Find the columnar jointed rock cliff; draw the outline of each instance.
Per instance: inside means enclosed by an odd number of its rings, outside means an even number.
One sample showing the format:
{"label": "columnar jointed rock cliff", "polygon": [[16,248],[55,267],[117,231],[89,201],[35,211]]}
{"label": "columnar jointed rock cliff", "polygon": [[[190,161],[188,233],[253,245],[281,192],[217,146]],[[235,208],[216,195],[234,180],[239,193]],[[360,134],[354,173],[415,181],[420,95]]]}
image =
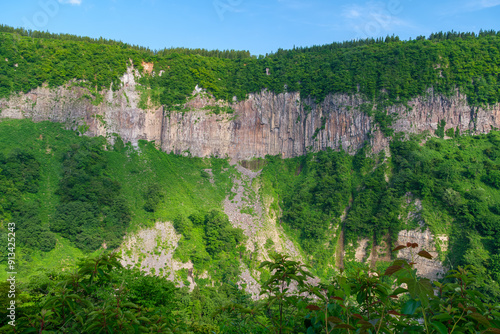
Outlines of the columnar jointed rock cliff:
{"label": "columnar jointed rock cliff", "polygon": [[[233,103],[234,113],[216,115],[206,108],[217,103],[205,93],[196,90],[182,112],[165,110],[147,103],[150,107],[145,110],[138,107],[140,97],[136,89],[135,77],[140,74],[130,68],[122,79],[123,86],[117,92],[110,89],[103,92],[104,101],[97,105],[93,104],[88,92],[74,83],[58,88],[41,87],[26,94],[18,94],[7,100],[0,100],[1,117],[20,118],[30,118],[36,121],[48,120],[67,124],[71,128],[78,128],[88,136],[104,135],[112,138],[112,134],[119,134],[124,141],[135,144],[142,139],[155,142],[165,151],[179,153],[188,152],[195,156],[226,156],[237,159],[245,159],[269,155],[280,155],[285,158],[301,155],[312,150],[317,151],[328,147],[344,149],[354,153],[368,139],[375,151],[381,150],[388,142],[377,128],[373,118],[361,111],[364,101],[359,96],[329,95],[319,104],[315,105],[310,101],[301,101],[299,92],[277,94],[267,91],[250,94],[247,100]],[[419,133],[427,130],[434,131],[443,118],[446,122],[446,128],[459,128],[461,132],[481,133],[488,132],[492,127],[500,128],[500,105],[484,108],[468,106],[465,96],[458,92],[450,97],[434,94],[430,89],[427,95],[413,99],[407,106],[393,106],[387,111],[396,117],[392,127],[396,132]]]}

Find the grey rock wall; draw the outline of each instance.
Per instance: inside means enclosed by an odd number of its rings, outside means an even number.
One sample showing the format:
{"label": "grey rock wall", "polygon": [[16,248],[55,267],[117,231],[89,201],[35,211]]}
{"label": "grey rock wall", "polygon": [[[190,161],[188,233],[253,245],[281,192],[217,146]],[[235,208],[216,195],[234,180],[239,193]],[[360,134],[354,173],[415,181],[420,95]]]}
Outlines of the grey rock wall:
{"label": "grey rock wall", "polygon": [[[19,94],[0,101],[0,117],[15,118],[29,118],[35,121],[47,120],[66,124],[68,128],[86,130],[85,135],[94,136],[104,135],[112,139],[112,134],[119,134],[124,141],[135,144],[141,139],[155,142],[163,151],[179,153],[188,152],[192,155],[202,157],[209,156],[230,157],[236,159],[246,159],[268,155],[280,155],[285,158],[303,155],[309,151],[318,151],[329,147],[335,149],[341,148],[353,153],[368,140],[376,153],[387,146],[389,141],[382,135],[372,117],[361,111],[364,101],[360,97],[340,94],[328,95],[321,104],[315,105],[310,101],[302,101],[298,92],[275,94],[265,90],[259,93],[249,94],[248,100],[232,103],[234,113],[216,115],[203,108],[219,103],[199,90],[194,91],[194,96],[186,103],[184,112],[165,110],[161,107],[153,107],[150,102],[145,110],[138,108],[140,97],[136,89],[135,77],[140,75],[131,67],[122,79],[123,86],[115,92],[111,89],[101,92],[105,100],[98,105],[92,104],[88,91],[71,83],[58,88],[40,87],[26,94]],[[417,133],[436,130],[440,120],[446,120],[446,129],[458,127],[461,132],[484,133],[500,126],[500,104],[484,108],[468,106],[465,96],[458,93],[448,98],[430,91],[426,95],[415,98],[406,106],[393,106],[387,111],[396,118],[392,127],[396,132]],[[312,109],[307,111],[304,105],[312,105]]]}

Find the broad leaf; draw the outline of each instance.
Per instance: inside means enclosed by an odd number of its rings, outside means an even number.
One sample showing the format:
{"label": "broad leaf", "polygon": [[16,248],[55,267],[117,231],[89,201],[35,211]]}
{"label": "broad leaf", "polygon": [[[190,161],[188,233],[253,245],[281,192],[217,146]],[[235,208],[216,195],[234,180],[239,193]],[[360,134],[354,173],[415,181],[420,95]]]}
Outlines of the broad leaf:
{"label": "broad leaf", "polygon": [[400,270],[404,268],[401,266],[395,265],[391,265],[393,266],[388,267],[383,275],[390,276]]}
{"label": "broad leaf", "polygon": [[426,251],[424,250],[422,250],[416,254],[422,257],[429,259],[433,259],[432,255]]}
{"label": "broad leaf", "polygon": [[392,310],[388,311],[389,314],[399,316],[404,316],[404,314],[402,314],[394,310]]}
{"label": "broad leaf", "polygon": [[327,321],[333,323],[341,323],[342,321],[341,319],[333,316],[331,316],[327,318]]}
{"label": "broad leaf", "polygon": [[318,311],[321,309],[318,306],[314,305],[311,304],[311,305],[306,306],[306,309],[313,311]]}
{"label": "broad leaf", "polygon": [[490,322],[482,315],[478,313],[472,313],[467,316],[471,318],[472,318],[482,324],[486,326],[491,326]]}
{"label": "broad leaf", "polygon": [[408,246],[403,245],[399,245],[395,247],[392,251],[393,252],[398,251],[407,247]]}
{"label": "broad leaf", "polygon": [[444,334],[448,334],[448,330],[446,326],[443,324],[439,322],[432,322],[431,325],[439,332],[437,333]]}
{"label": "broad leaf", "polygon": [[411,299],[407,302],[406,302],[401,311],[401,313],[406,315],[410,315],[414,314],[416,310],[421,304],[420,302],[413,299]]}
{"label": "broad leaf", "polygon": [[397,295],[403,293],[408,292],[408,290],[404,288],[400,287],[396,289],[392,294],[393,295]]}

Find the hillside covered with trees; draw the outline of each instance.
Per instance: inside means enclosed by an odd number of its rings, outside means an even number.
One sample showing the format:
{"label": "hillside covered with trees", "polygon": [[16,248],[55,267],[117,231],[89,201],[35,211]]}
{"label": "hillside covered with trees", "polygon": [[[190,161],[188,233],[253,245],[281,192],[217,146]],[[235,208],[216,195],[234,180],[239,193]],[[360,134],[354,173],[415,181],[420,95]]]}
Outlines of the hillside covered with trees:
{"label": "hillside covered with trees", "polygon": [[73,80],[84,80],[83,85],[96,94],[112,85],[115,90],[119,88],[119,79],[125,72],[130,59],[140,69],[142,61],[154,63],[154,72],[164,71],[164,75],[148,76],[141,82],[155,91],[154,97],[162,104],[170,107],[184,103],[196,85],[205,89],[219,99],[231,101],[234,95],[241,101],[250,93],[267,89],[276,93],[287,91],[299,91],[304,98],[311,96],[318,103],[329,93],[362,94],[367,100],[385,104],[404,103],[410,99],[423,94],[430,88],[445,95],[459,88],[472,105],[498,103],[500,97],[498,78],[500,59],[500,33],[492,31],[481,32],[478,36],[468,33],[441,33],[408,41],[401,41],[396,37],[375,40],[371,39],[289,50],[280,50],[265,57],[250,57],[248,53],[236,51],[218,51],[170,49],[155,52],[142,48],[104,39],[94,40],[82,37],[28,31],[2,26],[0,30],[0,56],[2,60],[0,64],[0,97],[6,97],[15,92],[26,92],[47,82],[51,87],[59,86]]}

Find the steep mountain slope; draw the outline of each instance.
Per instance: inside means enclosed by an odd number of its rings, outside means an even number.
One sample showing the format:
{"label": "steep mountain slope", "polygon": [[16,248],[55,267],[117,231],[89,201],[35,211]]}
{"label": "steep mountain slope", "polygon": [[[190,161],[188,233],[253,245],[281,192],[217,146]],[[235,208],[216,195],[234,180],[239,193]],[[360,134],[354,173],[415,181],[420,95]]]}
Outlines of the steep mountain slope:
{"label": "steep mountain slope", "polygon": [[[247,284],[247,290],[257,296],[257,283],[270,275],[257,265],[274,251],[283,251],[311,265],[316,276],[326,281],[341,268],[353,271],[362,261],[374,268],[383,268],[393,245],[416,241],[438,259],[418,263],[419,272],[435,279],[457,264],[474,264],[481,275],[480,286],[498,296],[498,244],[493,240],[498,231],[498,133],[492,130],[500,128],[499,79],[500,37],[497,33],[436,35],[426,39],[404,42],[392,37],[384,41],[364,41],[285,51],[258,59],[231,52],[224,58],[164,51],[156,53],[108,41],[90,41],[72,36],[29,37],[14,33],[0,33],[0,116],[3,187],[8,190],[2,199],[2,221],[20,220],[30,233],[21,244],[26,263],[54,260],[63,245],[74,255],[104,247],[120,248],[124,263],[191,287],[229,280]],[[13,172],[17,167],[30,172],[32,184],[18,183]],[[33,242],[36,232],[47,242]]]}

